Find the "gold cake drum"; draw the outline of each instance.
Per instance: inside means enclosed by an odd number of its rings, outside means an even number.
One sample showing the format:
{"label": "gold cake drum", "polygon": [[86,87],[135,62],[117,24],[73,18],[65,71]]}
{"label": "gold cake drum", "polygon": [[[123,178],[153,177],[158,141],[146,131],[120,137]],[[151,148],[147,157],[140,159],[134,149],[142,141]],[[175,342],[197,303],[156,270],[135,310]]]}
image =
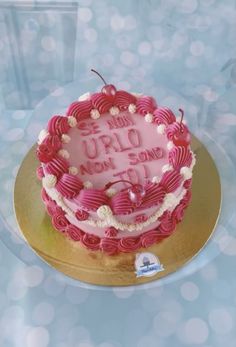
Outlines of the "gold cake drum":
{"label": "gold cake drum", "polygon": [[[125,286],[145,283],[159,279],[179,269],[192,259],[205,245],[213,233],[220,212],[221,202],[221,188],[219,175],[215,163],[206,148],[197,138],[193,136],[192,147],[197,159],[193,175],[192,200],[185,212],[184,219],[177,227],[175,232],[169,237],[161,242],[148,248],[139,249],[136,253],[121,253],[117,255],[109,256],[99,251],[91,251],[81,246],[79,242],[72,241],[65,237],[53,228],[50,217],[46,213],[41,197],[41,182],[37,180],[36,171],[38,164],[35,154],[35,146],[28,152],[21,165],[15,183],[14,198],[15,212],[19,227],[28,243],[37,254],[55,269],[73,278],[90,284],[110,286]],[[163,267],[162,271],[157,272],[151,276],[137,276],[135,265],[136,255],[146,251],[157,257]]]}

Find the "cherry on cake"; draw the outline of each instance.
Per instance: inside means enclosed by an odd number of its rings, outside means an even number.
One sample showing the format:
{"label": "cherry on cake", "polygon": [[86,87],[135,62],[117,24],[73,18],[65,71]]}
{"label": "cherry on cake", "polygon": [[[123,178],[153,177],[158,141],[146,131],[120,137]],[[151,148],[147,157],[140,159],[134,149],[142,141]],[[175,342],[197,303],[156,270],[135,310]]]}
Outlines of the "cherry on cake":
{"label": "cherry on cake", "polygon": [[111,255],[123,252],[134,252],[141,248],[146,248],[170,236],[175,230],[176,226],[183,218],[185,209],[190,204],[191,194],[192,171],[195,164],[195,156],[190,146],[190,131],[183,121],[184,110],[179,109],[180,115],[177,120],[175,115],[169,108],[157,104],[153,97],[144,95],[129,93],[123,90],[117,90],[114,86],[105,84],[100,93],[86,93],[70,105],[65,115],[54,115],[49,121],[46,128],[40,131],[36,153],[40,164],[37,170],[38,178],[42,180],[42,198],[55,229],[74,242],[79,243],[90,250],[101,252]]}

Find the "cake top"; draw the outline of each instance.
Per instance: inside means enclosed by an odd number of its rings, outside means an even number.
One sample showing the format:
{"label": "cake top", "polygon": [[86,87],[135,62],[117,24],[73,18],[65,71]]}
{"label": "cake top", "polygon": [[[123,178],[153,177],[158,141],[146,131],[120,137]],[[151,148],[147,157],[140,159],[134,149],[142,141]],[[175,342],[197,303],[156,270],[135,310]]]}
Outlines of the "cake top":
{"label": "cake top", "polygon": [[38,174],[43,178],[43,184],[45,188],[54,189],[57,198],[63,199],[67,206],[77,205],[84,218],[95,211],[100,219],[109,214],[120,216],[129,214],[149,208],[160,208],[167,201],[166,196],[170,199],[175,199],[173,193],[182,187],[185,181],[191,178],[195,159],[190,147],[190,133],[183,120],[184,113],[180,108],[180,118],[177,120],[174,114],[169,108],[157,105],[154,97],[129,93],[123,90],[116,90],[115,86],[109,85],[104,81],[105,85],[99,93],[86,93],[70,105],[65,115],[54,115],[49,121],[46,129],[42,130],[39,135],[37,151],[37,156],[41,164]]}

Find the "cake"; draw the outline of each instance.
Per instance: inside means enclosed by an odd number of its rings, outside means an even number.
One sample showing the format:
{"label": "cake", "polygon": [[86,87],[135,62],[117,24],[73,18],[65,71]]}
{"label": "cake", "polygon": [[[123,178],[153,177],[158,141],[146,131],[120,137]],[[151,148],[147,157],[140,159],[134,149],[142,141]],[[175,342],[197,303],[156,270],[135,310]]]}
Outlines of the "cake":
{"label": "cake", "polygon": [[153,97],[117,89],[104,81],[105,85],[100,92],[86,93],[68,107],[66,115],[53,115],[44,130],[40,131],[36,152],[39,163],[37,174],[42,183],[42,198],[54,228],[70,240],[88,249],[110,255],[125,252],[134,252],[142,248],[146,248],[170,236],[176,230],[176,224],[183,220],[185,208],[189,205],[191,197],[192,170],[195,164],[195,156],[190,146],[191,135],[183,119],[184,112],[180,109],[178,120],[170,108],[157,104]]}

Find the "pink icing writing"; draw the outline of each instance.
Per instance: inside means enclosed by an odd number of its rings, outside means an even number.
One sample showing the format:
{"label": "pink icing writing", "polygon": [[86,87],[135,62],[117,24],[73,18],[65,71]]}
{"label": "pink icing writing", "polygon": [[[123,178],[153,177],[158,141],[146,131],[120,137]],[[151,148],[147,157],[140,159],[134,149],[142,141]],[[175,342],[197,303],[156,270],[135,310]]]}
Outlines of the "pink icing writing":
{"label": "pink icing writing", "polygon": [[80,165],[79,170],[81,175],[86,175],[84,174],[93,175],[97,173],[101,173],[109,170],[113,170],[117,168],[116,167],[112,158],[109,157],[108,159],[100,162],[94,162],[88,161],[85,163]]}
{"label": "pink icing writing", "polygon": [[131,116],[127,114],[128,115],[114,117],[108,120],[107,119],[107,124],[110,130],[113,129],[117,129],[127,127],[134,125],[134,122]]}
{"label": "pink icing writing", "polygon": [[100,133],[102,131],[99,129],[99,125],[95,122],[80,122],[77,127],[81,130],[80,134],[82,135],[80,136],[86,136]]}
{"label": "pink icing writing", "polygon": [[156,160],[162,158],[164,155],[163,149],[162,149],[159,147],[155,147],[151,149],[147,149],[140,151],[142,152],[134,153],[128,153],[128,156],[130,160],[129,164],[132,165],[136,165],[140,163],[145,162]]}

